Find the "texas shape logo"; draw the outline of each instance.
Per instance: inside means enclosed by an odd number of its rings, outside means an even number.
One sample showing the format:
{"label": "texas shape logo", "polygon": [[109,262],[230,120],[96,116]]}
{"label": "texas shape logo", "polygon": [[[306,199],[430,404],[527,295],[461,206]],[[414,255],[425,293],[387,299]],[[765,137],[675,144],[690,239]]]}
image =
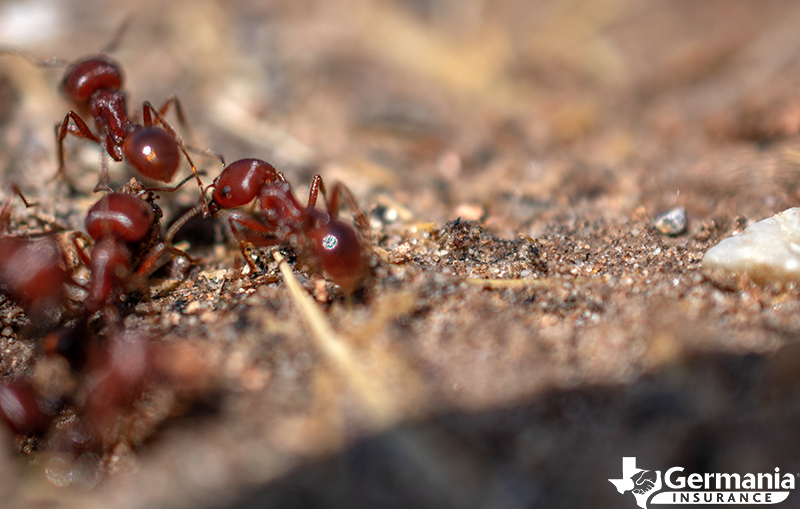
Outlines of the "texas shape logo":
{"label": "texas shape logo", "polygon": [[645,470],[636,467],[636,457],[623,457],[622,476],[620,479],[609,479],[609,481],[615,485],[620,494],[625,494],[628,490],[632,492],[639,507],[646,509],[646,504],[650,497],[662,489],[661,471]]}

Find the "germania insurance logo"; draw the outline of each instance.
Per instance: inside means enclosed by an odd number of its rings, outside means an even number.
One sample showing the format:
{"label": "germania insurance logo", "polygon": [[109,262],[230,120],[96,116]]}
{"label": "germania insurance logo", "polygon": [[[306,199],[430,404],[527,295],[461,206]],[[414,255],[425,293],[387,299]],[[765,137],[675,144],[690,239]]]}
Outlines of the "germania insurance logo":
{"label": "germania insurance logo", "polygon": [[622,457],[622,478],[609,479],[621,494],[631,491],[639,507],[646,509],[648,504],[775,504],[785,501],[795,486],[795,475],[787,473],[781,473],[779,468],[775,468],[773,473],[741,474],[713,473],[683,475],[683,467],[672,467],[663,474],[658,470],[648,470],[636,468],[636,457]]}

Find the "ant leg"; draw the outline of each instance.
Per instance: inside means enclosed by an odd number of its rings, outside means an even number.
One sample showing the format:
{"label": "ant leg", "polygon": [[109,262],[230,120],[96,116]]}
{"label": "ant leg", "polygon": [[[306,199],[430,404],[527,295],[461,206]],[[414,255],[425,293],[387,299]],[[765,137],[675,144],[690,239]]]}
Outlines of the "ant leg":
{"label": "ant leg", "polygon": [[10,198],[4,203],[0,209],[0,233],[6,233],[10,225],[11,214],[12,200],[14,198]]}
{"label": "ant leg", "polygon": [[185,146],[187,151],[210,158],[215,158],[219,160],[224,170],[225,164],[225,160],[223,155],[219,153],[214,152],[209,149],[202,149],[192,146]]}
{"label": "ant leg", "polygon": [[149,101],[143,102],[143,120],[146,126],[151,125],[153,121],[151,117],[151,113],[155,117],[158,122],[175,140],[181,151],[184,155],[189,164],[196,179],[201,192],[201,198],[203,210],[203,216],[206,217],[210,216],[207,200],[205,194],[203,185],[196,167],[193,162],[188,153],[186,145],[177,133],[165,119],[161,113],[155,109]]}
{"label": "ant leg", "polygon": [[[180,125],[185,132],[186,132],[189,139],[193,138],[191,131],[186,119],[182,105],[178,97],[173,94],[170,94],[163,105],[158,111],[159,117],[164,117],[167,113],[170,107],[173,106]],[[148,126],[147,121],[153,121],[149,118],[149,112],[144,115],[145,125]]]}
{"label": "ant leg", "polygon": [[82,240],[88,244],[91,244],[91,240],[89,238],[84,232],[80,231],[75,231],[70,233],[68,237],[70,241],[73,245],[80,261],[87,267],[91,267],[91,261],[89,255],[85,252],[85,248],[78,243],[78,239]]}
{"label": "ant leg", "polygon": [[[8,229],[10,224],[12,201],[13,197],[7,200],[0,208],[0,233],[5,233]],[[29,208],[34,205],[27,201],[19,188],[16,184],[10,184],[10,191],[20,197],[26,207]]]}
{"label": "ant leg", "polygon": [[274,235],[274,229],[262,223],[251,217],[240,214],[232,213],[227,216],[228,222],[232,232],[239,244],[239,247],[245,261],[248,265],[252,274],[256,274],[256,267],[248,255],[246,249],[248,244],[259,247],[267,247],[279,243],[279,239]]}
{"label": "ant leg", "polygon": [[[192,141],[193,137],[189,124],[186,120],[182,104],[176,95],[171,94],[162,106],[157,113],[149,102],[143,103],[143,124],[148,127],[152,126],[154,123],[152,116],[154,116],[168,131],[171,126],[167,127],[162,119],[165,117],[170,107],[173,106],[182,129],[186,132],[188,138]],[[206,157],[219,159],[224,168],[225,162],[223,155],[212,151],[209,149],[202,149],[188,145],[184,145],[186,150]]]}
{"label": "ant leg", "polygon": [[11,191],[15,194],[21,199],[27,209],[37,205],[34,203],[30,203],[25,197],[18,186],[15,184],[11,184],[10,187]]}
{"label": "ant leg", "polygon": [[248,265],[251,274],[255,274],[257,269],[255,265],[248,255],[247,248],[247,242],[245,239],[245,235],[236,227],[236,216],[229,216],[227,219],[232,232],[239,245],[239,248],[244,260]]}
{"label": "ant leg", "polygon": [[103,191],[114,192],[109,185],[108,166],[106,155],[107,150],[110,154],[109,148],[110,138],[105,131],[101,134],[101,140],[106,142],[106,152],[101,150],[100,177],[97,184],[92,192],[99,192]]}
{"label": "ant leg", "polygon": [[[0,208],[0,233],[5,233],[8,229],[10,224],[12,201],[14,197],[10,197]],[[16,184],[9,184],[10,191],[21,199],[27,209],[37,205],[28,201],[23,194],[20,189]]]}
{"label": "ant leg", "polygon": [[144,259],[140,262],[139,266],[133,276],[137,289],[143,289],[140,287],[142,281],[154,272],[168,261],[167,259],[159,263],[165,252],[168,251],[173,257],[181,257],[185,259],[191,264],[195,264],[198,262],[184,251],[177,248],[169,244],[164,240],[152,248]]}
{"label": "ant leg", "polygon": [[371,237],[371,233],[368,221],[363,211],[357,202],[351,191],[342,182],[336,182],[334,186],[328,206],[328,211],[331,218],[336,219],[338,215],[339,204],[341,200],[350,208],[353,216],[354,223],[365,239],[369,240]]}
{"label": "ant leg", "polygon": [[[156,270],[160,264],[156,264],[166,250],[175,256],[179,256],[184,258],[191,264],[197,263],[192,257],[185,252],[173,246],[173,240],[178,231],[191,219],[202,211],[202,206],[198,205],[186,213],[174,222],[168,229],[164,240],[152,248],[140,263],[135,275],[138,278],[144,278]],[[191,176],[183,181],[191,180]]]}
{"label": "ant leg", "polygon": [[[74,111],[70,110],[65,117],[61,124],[56,126],[56,135],[58,151],[58,159],[59,167],[54,179],[64,175],[65,160],[64,153],[64,140],[68,132],[77,137],[90,140],[103,146],[104,144],[98,137],[93,134],[83,119]],[[69,123],[72,119],[72,124]]]}
{"label": "ant leg", "polygon": [[311,209],[315,208],[319,192],[321,191],[325,199],[327,204],[328,199],[327,199],[325,186],[323,181],[320,175],[316,174],[312,177],[312,182],[310,187],[308,203],[307,207]]}
{"label": "ant leg", "polygon": [[165,242],[168,245],[172,245],[174,237],[181,228],[192,218],[202,211],[202,206],[198,205],[192,209],[187,212],[173,223],[169,228],[165,236]]}
{"label": "ant leg", "polygon": [[189,175],[175,185],[174,186],[154,187],[145,188],[144,191],[149,192],[175,192],[187,182],[195,177],[193,175]]}

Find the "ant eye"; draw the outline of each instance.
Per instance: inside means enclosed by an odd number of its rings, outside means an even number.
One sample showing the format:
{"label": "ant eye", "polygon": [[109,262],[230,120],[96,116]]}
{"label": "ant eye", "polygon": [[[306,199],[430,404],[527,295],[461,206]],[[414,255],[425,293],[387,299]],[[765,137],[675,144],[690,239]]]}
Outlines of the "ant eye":
{"label": "ant eye", "polygon": [[232,190],[230,186],[224,186],[221,191],[222,194],[224,198],[231,198]]}
{"label": "ant eye", "polygon": [[330,234],[325,236],[322,240],[322,247],[327,251],[331,251],[335,250],[338,245],[338,238],[335,236]]}

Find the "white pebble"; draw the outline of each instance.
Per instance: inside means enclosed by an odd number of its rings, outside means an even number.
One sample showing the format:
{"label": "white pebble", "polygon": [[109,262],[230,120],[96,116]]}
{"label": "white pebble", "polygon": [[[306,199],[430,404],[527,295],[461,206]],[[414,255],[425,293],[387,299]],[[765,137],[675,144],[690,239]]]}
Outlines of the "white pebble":
{"label": "white pebble", "polygon": [[737,274],[747,273],[753,281],[764,284],[800,281],[800,208],[792,208],[752,225],[739,234],[725,239],[707,251],[702,262],[704,268],[712,270],[720,269],[727,272]]}
{"label": "white pebble", "polygon": [[675,236],[679,235],[685,232],[687,228],[687,219],[685,207],[677,207],[654,218],[654,225],[659,232],[666,235]]}

